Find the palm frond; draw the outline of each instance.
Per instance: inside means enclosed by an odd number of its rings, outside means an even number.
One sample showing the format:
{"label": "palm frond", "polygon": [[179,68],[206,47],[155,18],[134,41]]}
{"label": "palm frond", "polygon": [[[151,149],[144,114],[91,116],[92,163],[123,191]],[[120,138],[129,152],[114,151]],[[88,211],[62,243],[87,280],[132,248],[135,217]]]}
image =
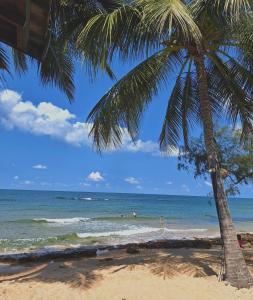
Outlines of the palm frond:
{"label": "palm frond", "polygon": [[9,62],[8,57],[6,53],[5,48],[1,47],[1,43],[0,45],[0,84],[5,81],[4,74],[5,72],[9,73]]}
{"label": "palm frond", "polygon": [[182,97],[183,98],[182,105],[182,125],[184,142],[184,146],[187,151],[189,147],[188,138],[188,126],[189,128],[188,121],[189,120],[188,115],[189,109],[191,105],[192,91],[192,82],[191,73],[192,61],[190,61],[189,64],[188,69],[185,80],[185,84]]}
{"label": "palm frond", "polygon": [[10,70],[9,69],[8,64],[9,64],[8,57],[6,53],[5,49],[0,46],[0,69],[6,71]]}
{"label": "palm frond", "polygon": [[154,26],[157,28],[161,35],[170,33],[176,28],[180,30],[181,34],[183,34],[186,40],[191,37],[195,37],[197,41],[201,35],[199,30],[193,19],[189,5],[185,4],[184,5],[184,1],[178,0],[158,0],[154,1],[144,0],[135,0],[135,3],[143,8],[142,14],[144,23],[145,23],[150,27]]}
{"label": "palm frond", "polygon": [[252,76],[246,76],[249,75],[239,64],[237,64],[233,61],[229,61],[228,63],[224,63],[216,54],[210,54],[209,57],[212,61],[214,65],[213,64],[212,74],[213,78],[212,79],[214,83],[213,88],[216,89],[217,101],[222,102],[227,113],[227,118],[232,121],[234,125],[235,125],[239,117],[242,125],[242,140],[243,142],[247,136],[249,140],[253,133],[253,110],[252,91],[252,87],[251,83],[253,79]]}
{"label": "palm frond", "polygon": [[[189,127],[192,127],[197,124],[200,120],[200,113],[199,102],[197,85],[192,68],[192,60],[186,60],[181,69],[179,73],[173,89],[169,99],[166,113],[163,124],[162,130],[160,136],[160,146],[162,151],[170,153],[171,151],[173,152],[178,145],[181,138],[183,136],[185,151],[188,147],[188,135]],[[188,65],[186,75],[183,75],[184,70]]]}
{"label": "palm frond", "polygon": [[181,76],[187,62],[185,62],[181,69],[176,81],[169,99],[168,105],[162,129],[159,140],[160,140],[160,145],[162,152],[166,152],[170,153],[170,152],[175,150],[177,145],[180,138],[180,134],[182,127],[182,104],[183,100],[182,96],[184,88],[183,85],[183,80]]}
{"label": "palm frond", "polygon": [[251,5],[249,0],[216,0],[216,4],[220,7],[224,9],[225,12],[231,14],[234,18],[239,19],[240,15],[240,13],[247,11],[247,9],[249,9]]}
{"label": "palm frond", "polygon": [[93,139],[95,147],[100,150],[110,147],[118,147],[122,141],[123,129],[125,128],[134,140],[138,133],[140,119],[144,110],[154,95],[156,95],[161,84],[166,84],[169,74],[176,69],[178,65],[182,64],[182,57],[181,52],[177,49],[176,51],[170,48],[158,52],[147,59],[137,66],[114,85],[109,92],[104,95],[91,112],[88,117],[88,122],[94,123],[90,134]]}
{"label": "palm frond", "polygon": [[91,18],[83,28],[77,38],[77,48],[81,49],[84,58],[91,62],[91,66],[104,69],[105,63],[109,63],[116,53],[122,60],[127,59],[144,58],[161,49],[162,41],[166,41],[170,40],[172,32],[174,35],[176,30],[182,39],[199,38],[201,33],[193,20],[190,12],[187,7],[182,1],[176,0],[162,0],[156,1],[136,0],[115,9],[109,12],[102,11],[95,16]]}
{"label": "palm frond", "polygon": [[28,70],[27,61],[26,55],[22,52],[14,48],[12,48],[12,55],[14,67],[16,71],[20,74],[21,74]]}
{"label": "palm frond", "polygon": [[[151,31],[149,31],[142,26],[140,13],[135,7],[127,6],[123,6],[109,13],[105,12],[98,14],[89,20],[78,36],[77,41],[77,47],[82,50],[83,57],[92,63],[91,64],[95,69],[104,67],[107,62],[110,62],[116,52],[120,54],[121,58],[132,58],[138,54],[149,51],[152,43],[154,44],[155,34],[151,39]],[[161,45],[156,42],[156,50]]]}
{"label": "palm frond", "polygon": [[69,53],[68,49],[62,47],[61,43],[52,37],[47,54],[43,62],[38,64],[40,77],[43,84],[53,84],[60,88],[67,96],[69,100],[73,99],[74,88],[73,75],[73,63],[71,55]]}

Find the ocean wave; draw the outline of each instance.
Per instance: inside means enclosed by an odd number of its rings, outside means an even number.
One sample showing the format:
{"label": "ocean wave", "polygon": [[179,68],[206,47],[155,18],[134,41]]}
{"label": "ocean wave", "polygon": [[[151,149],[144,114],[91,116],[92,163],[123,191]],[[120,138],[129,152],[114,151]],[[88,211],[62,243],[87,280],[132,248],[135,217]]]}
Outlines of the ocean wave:
{"label": "ocean wave", "polygon": [[142,227],[144,228],[129,229],[116,231],[100,232],[79,233],[77,233],[77,236],[80,238],[99,237],[118,236],[125,236],[138,234],[149,233],[159,231],[162,229],[160,228],[156,228],[146,227]]}
{"label": "ocean wave", "polygon": [[83,200],[90,201],[95,200],[90,197],[81,197],[78,199]]}
{"label": "ocean wave", "polygon": [[85,222],[91,219],[89,218],[78,217],[75,217],[71,218],[57,218],[53,219],[47,218],[39,218],[33,219],[34,222],[45,223],[65,224],[72,224],[76,223]]}

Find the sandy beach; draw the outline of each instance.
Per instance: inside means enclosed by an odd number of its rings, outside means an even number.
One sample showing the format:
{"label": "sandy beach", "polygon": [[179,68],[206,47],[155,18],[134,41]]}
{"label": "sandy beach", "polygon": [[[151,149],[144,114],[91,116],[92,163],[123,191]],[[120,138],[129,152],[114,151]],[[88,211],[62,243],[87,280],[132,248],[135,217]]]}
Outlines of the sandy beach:
{"label": "sandy beach", "polygon": [[[206,300],[233,299],[248,300],[253,299],[253,289],[249,290],[244,289],[238,290],[222,282],[218,282],[217,276],[219,272],[221,251],[218,247],[207,250],[203,249],[142,249],[136,254],[129,254],[124,250],[114,250],[93,258],[86,258],[63,260],[58,260],[47,262],[38,263],[8,264],[3,262],[0,266],[1,273],[0,300],[70,300],[124,300],[163,300],[167,299],[174,300]],[[253,251],[248,249],[243,251],[252,273],[253,271]]]}

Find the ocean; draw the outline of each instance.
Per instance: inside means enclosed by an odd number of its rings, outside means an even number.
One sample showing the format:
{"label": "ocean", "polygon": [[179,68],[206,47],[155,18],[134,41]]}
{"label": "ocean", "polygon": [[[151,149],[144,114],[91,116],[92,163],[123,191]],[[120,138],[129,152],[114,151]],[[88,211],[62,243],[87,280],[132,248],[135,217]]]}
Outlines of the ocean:
{"label": "ocean", "polygon": [[[74,192],[40,191],[0,190],[0,253],[9,253],[36,250],[40,251],[58,248],[75,247],[83,245],[89,246],[115,244],[133,242],[142,242],[157,239],[178,239],[200,237],[210,237],[219,236],[218,222],[215,209],[215,205],[212,198],[207,197],[160,195],[133,194],[96,193]],[[233,198],[229,201],[234,223],[238,231],[253,232],[253,199],[239,198]]]}

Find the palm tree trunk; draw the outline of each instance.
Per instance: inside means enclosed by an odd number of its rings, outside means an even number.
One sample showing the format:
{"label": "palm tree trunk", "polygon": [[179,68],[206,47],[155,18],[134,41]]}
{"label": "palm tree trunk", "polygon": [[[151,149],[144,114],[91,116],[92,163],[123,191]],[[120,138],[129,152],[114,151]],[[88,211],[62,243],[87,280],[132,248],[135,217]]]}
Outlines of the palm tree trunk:
{"label": "palm tree trunk", "polygon": [[220,170],[220,165],[214,140],[212,113],[208,92],[208,84],[204,60],[204,56],[200,54],[195,59],[195,63],[198,79],[200,106],[202,119],[204,130],[204,137],[208,160],[209,170],[211,174],[211,178],[218,217],[219,221],[221,237],[223,243],[225,260],[225,270],[224,279],[237,288],[246,288],[253,285],[253,281],[247,266],[238,242],[236,232],[234,227],[232,221],[228,205],[227,197],[224,189],[224,185]]}

